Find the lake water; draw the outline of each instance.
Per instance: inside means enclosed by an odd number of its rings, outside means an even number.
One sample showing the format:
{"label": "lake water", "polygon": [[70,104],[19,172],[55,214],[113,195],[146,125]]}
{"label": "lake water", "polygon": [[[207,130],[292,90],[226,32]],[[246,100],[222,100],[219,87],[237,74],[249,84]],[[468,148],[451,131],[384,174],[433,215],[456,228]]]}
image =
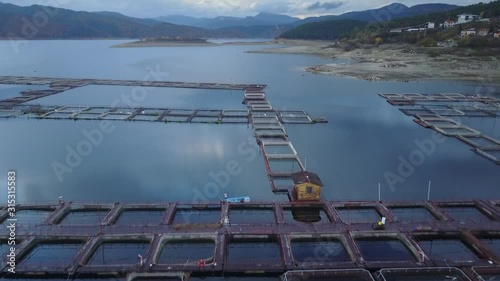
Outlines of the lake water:
{"label": "lake water", "polygon": [[[391,189],[385,177],[388,171],[398,175],[398,165],[419,147],[414,142],[432,139],[433,131],[421,127],[376,94],[383,92],[415,92],[428,93],[451,92],[474,94],[477,87],[442,81],[405,83],[393,82],[370,82],[347,78],[318,75],[304,72],[303,67],[329,62],[317,57],[304,55],[249,54],[245,51],[271,46],[177,47],[165,48],[109,48],[124,41],[43,41],[21,42],[17,53],[8,41],[0,41],[0,75],[7,75],[142,80],[156,70],[166,73],[166,80],[194,82],[265,83],[269,100],[276,109],[304,109],[314,116],[326,116],[329,124],[285,126],[290,138],[309,171],[317,172],[325,185],[324,198],[334,200],[377,200],[377,184],[382,183],[382,200],[399,199],[419,200],[427,198],[427,183],[432,180],[432,199],[499,198],[500,168],[470,151],[469,147],[456,139],[448,138],[409,175]],[[17,170],[19,202],[56,201],[58,196],[75,201],[86,200],[140,202],[216,200],[226,192],[231,196],[249,196],[254,200],[288,200],[285,196],[272,195],[262,157],[256,147],[251,128],[245,125],[172,124],[133,122],[113,122],[113,132],[104,135],[102,143],[93,147],[91,152],[58,178],[53,168],[53,163],[65,164],[68,153],[86,139],[84,133],[99,129],[99,121],[63,121],[16,119],[0,119],[0,182],[5,183],[8,168]],[[242,91],[181,90],[177,89],[147,89],[148,96],[139,103],[144,106],[169,107],[241,108]],[[35,101],[42,104],[100,105],[107,106],[123,95],[130,95],[134,88],[89,86]],[[493,136],[500,136],[500,120],[477,118],[466,122]],[[40,88],[35,86],[18,86],[2,85],[0,89],[0,98],[12,97],[21,90]],[[226,178],[229,163],[238,165],[237,173]],[[1,193],[0,200],[5,203],[7,193]]]}

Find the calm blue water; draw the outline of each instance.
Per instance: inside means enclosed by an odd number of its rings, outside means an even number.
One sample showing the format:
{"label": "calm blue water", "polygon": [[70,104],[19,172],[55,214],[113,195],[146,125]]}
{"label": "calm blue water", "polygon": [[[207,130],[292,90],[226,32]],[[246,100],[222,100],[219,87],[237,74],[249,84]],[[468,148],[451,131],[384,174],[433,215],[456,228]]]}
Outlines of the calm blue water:
{"label": "calm blue water", "polygon": [[477,259],[477,258],[473,251],[466,246],[461,240],[455,239],[450,239],[446,240],[442,239],[435,239],[437,240],[421,241],[419,244],[424,252],[425,251],[427,255],[436,260],[445,259],[443,260],[460,261],[473,261]]}
{"label": "calm blue water", "polygon": [[[498,187],[500,180],[499,167],[471,152],[468,146],[458,140],[449,138],[443,144],[437,144],[434,152],[425,157],[425,161],[391,188],[385,176],[390,172],[397,175],[402,156],[406,160],[418,147],[414,141],[430,139],[434,132],[420,127],[376,94],[383,92],[414,92],[433,93],[444,92],[475,93],[476,87],[438,81],[413,83],[373,82],[304,73],[303,67],[328,62],[315,56],[251,54],[245,52],[267,46],[184,47],[134,49],[109,47],[122,41],[35,41],[20,45],[16,54],[8,41],[0,41],[0,75],[15,75],[82,78],[143,79],[156,69],[168,74],[167,80],[203,82],[268,83],[267,95],[273,106],[278,109],[306,109],[311,115],[328,117],[330,123],[319,125],[288,125],[286,129],[300,156],[307,159],[307,168],[319,174],[325,185],[324,198],[338,200],[377,199],[379,181],[382,186],[382,199],[426,199],[428,181],[432,180],[432,199],[498,198],[500,194]],[[66,170],[58,179],[52,165],[69,163],[66,159],[86,138],[84,134],[99,128],[99,122],[85,121],[41,121],[17,119],[0,121],[1,138],[0,143],[0,182],[6,182],[6,171],[12,168],[18,171],[18,196],[21,201],[55,201],[59,195],[69,200],[130,201],[214,201],[227,192],[230,196],[251,196],[253,200],[288,200],[283,196],[273,195],[269,186],[262,158],[255,145],[251,129],[244,125],[198,125],[192,124],[112,123],[113,128],[91,152]],[[141,103],[149,106],[174,107],[241,108],[242,92],[196,91],[168,89],[155,89]],[[131,94],[132,88],[90,86],[38,101],[45,104],[60,103],[109,106],[118,96]],[[498,136],[499,122],[473,120],[485,133]],[[25,86],[1,86],[0,97],[9,97]],[[236,162],[237,168],[229,175],[229,170]],[[0,200],[5,201],[7,194],[1,193]]]}
{"label": "calm blue water", "polygon": [[117,225],[134,225],[138,226],[153,225],[159,225],[162,221],[162,219],[165,213],[165,210],[126,210],[122,212],[117,220],[114,224]]}
{"label": "calm blue water", "polygon": [[[83,245],[83,243],[78,243],[76,242],[70,243],[69,242],[64,244],[58,244],[42,243],[37,245],[35,249],[30,252],[28,256],[24,257],[20,265],[32,268],[44,266],[48,267],[55,266],[67,266],[71,265],[73,259],[76,255]],[[50,255],[51,259],[46,257]]]}
{"label": "calm blue water", "polygon": [[164,246],[158,258],[157,263],[160,264],[178,264],[193,263],[198,261],[201,259],[209,259],[214,257],[215,247],[215,242],[208,240],[196,240],[194,241],[168,241]]}
{"label": "calm blue water", "polygon": [[127,243],[113,242],[105,243],[101,244],[93,254],[93,255],[87,263],[89,265],[133,265],[138,263],[138,254],[145,256],[151,244],[142,241],[137,243]]}
{"label": "calm blue water", "polygon": [[13,98],[20,95],[20,92],[30,90],[40,90],[48,88],[49,87],[37,85],[0,85],[0,98],[1,100]]}
{"label": "calm blue water", "polygon": [[276,223],[276,219],[274,214],[273,209],[253,209],[249,210],[235,209],[229,209],[229,218],[232,224],[238,225],[239,224],[272,224]]}
{"label": "calm blue water", "polygon": [[[138,87],[108,86],[96,86],[90,85],[84,87],[76,88],[62,93],[31,101],[29,104],[56,105],[64,105],[109,106],[116,101],[116,106],[121,107],[136,107],[140,106],[144,107],[179,108],[206,109],[246,109],[242,103],[242,96],[241,91],[234,91],[212,90],[188,89],[160,88],[148,87],[144,88],[145,98],[140,98],[135,101],[132,97],[132,91],[137,91]],[[126,98],[127,93],[130,97],[130,100]]]}
{"label": "calm blue water", "polygon": [[311,240],[292,240],[291,245],[293,251],[293,255],[294,261],[302,263],[312,262],[313,263],[321,263],[344,262],[348,262],[350,259],[349,255],[340,241],[335,241],[337,240],[330,241],[326,239],[322,240],[318,239],[317,241]]}
{"label": "calm blue water", "polygon": [[339,214],[343,221],[350,224],[351,223],[369,223],[379,221],[381,216],[380,215],[375,208],[360,208],[356,209],[345,208],[341,209],[337,209],[338,214]]}
{"label": "calm blue water", "polygon": [[422,207],[413,207],[411,208],[390,208],[391,212],[395,215],[397,220],[400,222],[406,223],[427,222],[427,223],[436,221],[436,219],[426,208]]}
{"label": "calm blue water", "polygon": [[401,241],[394,239],[381,240],[369,239],[360,239],[356,241],[363,256],[365,260],[370,261],[414,261],[415,259],[405,245]]}
{"label": "calm blue water", "polygon": [[282,262],[280,246],[276,241],[266,241],[257,239],[253,240],[239,240],[229,241],[226,250],[227,251],[225,263],[232,265],[255,264],[269,264],[274,265],[279,264]]}

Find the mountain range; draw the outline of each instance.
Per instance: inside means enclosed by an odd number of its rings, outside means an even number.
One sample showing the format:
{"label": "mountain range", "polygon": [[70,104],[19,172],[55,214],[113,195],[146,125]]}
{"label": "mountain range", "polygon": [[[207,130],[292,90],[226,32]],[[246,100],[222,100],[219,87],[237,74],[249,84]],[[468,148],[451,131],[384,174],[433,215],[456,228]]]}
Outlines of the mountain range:
{"label": "mountain range", "polygon": [[[274,38],[286,31],[305,23],[315,22],[336,19],[351,19],[361,21],[380,21],[386,11],[399,11],[392,14],[392,19],[425,14],[431,12],[440,12],[454,9],[458,6],[443,4],[428,4],[409,7],[402,4],[392,4],[388,6],[372,10],[348,13],[336,16],[313,17],[304,19],[300,19],[284,15],[265,13],[242,18],[234,17],[197,18],[179,15],[175,16],[166,16],[154,19],[146,19],[136,18],[113,12],[92,12],[76,11],[35,5],[24,7],[0,2],[0,38],[52,39],[87,38],[130,38],[161,37],[220,38],[248,38],[252,37],[267,38]],[[40,26],[35,26],[33,19],[37,13],[46,13],[47,10],[52,12],[48,16],[47,22]]]}
{"label": "mountain range", "polygon": [[254,26],[285,25],[300,21],[300,19],[284,15],[274,14],[261,12],[257,15],[242,18],[236,17],[219,16],[214,18],[198,18],[180,15],[167,16],[156,18],[159,21],[182,25],[186,25],[209,29],[216,29],[240,26]]}
{"label": "mountain range", "polygon": [[[118,13],[108,12],[79,12],[65,9],[51,8],[38,5],[34,5],[27,7],[22,7],[10,4],[6,4],[0,3],[0,37],[9,38],[44,39],[61,38],[138,38],[144,37],[175,36],[203,37],[218,36],[216,32],[189,26],[182,26],[164,23],[149,19],[142,19],[130,17]],[[38,22],[33,18],[37,13],[45,15],[48,20],[45,22]]]}
{"label": "mountain range", "polygon": [[380,8],[363,11],[356,11],[338,15],[330,15],[318,17],[311,17],[303,19],[296,18],[284,15],[265,13],[259,13],[257,16],[240,18],[236,17],[224,17],[220,16],[215,18],[200,18],[178,15],[167,16],[156,18],[156,20],[175,24],[193,26],[208,29],[215,29],[239,26],[243,26],[247,27],[251,26],[282,25],[288,28],[295,27],[306,23],[333,20],[348,19],[368,22],[402,18],[431,13],[435,13],[449,11],[457,8],[460,6],[447,4],[423,4],[410,7],[399,3],[394,3]]}
{"label": "mountain range", "polygon": [[341,15],[312,17],[302,20],[300,24],[322,21],[347,19],[368,22],[377,22],[397,19],[432,13],[451,11],[461,6],[446,4],[422,4],[409,7],[403,4],[398,3],[394,3],[380,8],[362,11],[349,12]]}
{"label": "mountain range", "polygon": [[[377,25],[367,24],[366,18],[348,19],[342,18],[345,16],[352,16],[352,13],[334,18],[330,20],[316,21],[303,24],[281,34],[279,38],[309,40],[329,40],[346,39],[341,41],[345,42],[350,41],[344,46],[361,43],[362,44],[371,44],[379,40],[395,43],[417,43],[425,38],[436,42],[453,39],[460,30],[460,26],[455,29],[437,29],[429,30],[424,33],[391,33],[390,30],[395,28],[410,27],[419,27],[428,22],[432,22],[438,24],[450,19],[456,19],[459,14],[470,14],[481,15],[485,18],[489,18],[491,20],[483,21],[473,22],[463,27],[485,28],[496,30],[500,27],[498,20],[494,20],[500,15],[500,0],[496,0],[489,3],[480,3],[467,6],[459,7],[450,11],[445,7],[444,11],[438,12],[429,5],[420,5],[422,9],[428,8],[430,12],[425,14],[416,15],[410,10],[401,9],[402,7],[395,4],[387,8],[396,11],[403,11],[399,13],[393,13],[390,21],[386,21],[383,25]],[[371,13],[375,17],[388,16],[382,9]],[[405,17],[400,17],[403,15],[412,15]]]}

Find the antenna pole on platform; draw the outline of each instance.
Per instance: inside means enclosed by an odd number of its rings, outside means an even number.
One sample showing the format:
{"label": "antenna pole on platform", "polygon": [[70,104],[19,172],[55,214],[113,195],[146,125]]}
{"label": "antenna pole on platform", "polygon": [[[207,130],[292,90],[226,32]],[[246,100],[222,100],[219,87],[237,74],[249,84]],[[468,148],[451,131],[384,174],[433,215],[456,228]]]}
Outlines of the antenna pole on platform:
{"label": "antenna pole on platform", "polygon": [[431,181],[429,181],[428,188],[428,192],[427,201],[430,201],[431,187]]}
{"label": "antenna pole on platform", "polygon": [[381,184],[379,181],[378,186],[378,200],[380,203],[381,199]]}

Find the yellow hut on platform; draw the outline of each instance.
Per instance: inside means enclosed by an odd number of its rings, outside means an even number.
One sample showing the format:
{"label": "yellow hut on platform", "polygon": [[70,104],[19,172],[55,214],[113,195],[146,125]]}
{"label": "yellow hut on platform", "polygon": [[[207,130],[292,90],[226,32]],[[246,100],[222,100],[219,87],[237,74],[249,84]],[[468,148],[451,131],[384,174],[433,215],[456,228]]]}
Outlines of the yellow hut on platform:
{"label": "yellow hut on platform", "polygon": [[297,173],[292,174],[292,179],[294,183],[294,187],[292,193],[295,201],[320,201],[323,184],[320,179],[318,175],[314,173],[306,171],[302,171]]}

